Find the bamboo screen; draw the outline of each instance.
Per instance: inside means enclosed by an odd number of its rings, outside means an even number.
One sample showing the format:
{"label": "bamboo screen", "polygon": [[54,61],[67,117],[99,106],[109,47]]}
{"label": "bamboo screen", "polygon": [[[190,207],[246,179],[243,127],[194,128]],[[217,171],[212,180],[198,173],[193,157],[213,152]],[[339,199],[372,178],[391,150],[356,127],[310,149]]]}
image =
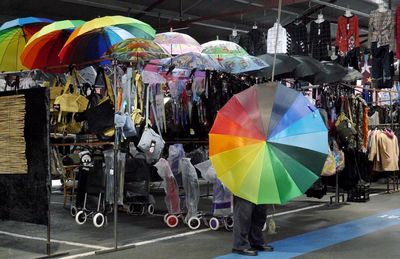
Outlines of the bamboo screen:
{"label": "bamboo screen", "polygon": [[24,135],[25,117],[25,99],[24,95],[15,95],[11,96],[6,96],[0,97],[0,174],[26,174],[28,170],[27,167],[27,160],[25,154],[26,147]]}

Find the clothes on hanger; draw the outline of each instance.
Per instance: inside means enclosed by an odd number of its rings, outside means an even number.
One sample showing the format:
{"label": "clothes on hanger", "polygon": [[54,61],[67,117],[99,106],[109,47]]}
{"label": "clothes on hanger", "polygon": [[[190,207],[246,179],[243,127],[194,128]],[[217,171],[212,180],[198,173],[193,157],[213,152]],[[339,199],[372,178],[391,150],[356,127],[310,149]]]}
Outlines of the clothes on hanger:
{"label": "clothes on hanger", "polygon": [[[396,9],[395,15],[396,31],[396,49],[400,50],[400,7],[399,5]],[[396,51],[396,58],[399,59],[400,59],[400,51]]]}
{"label": "clothes on hanger", "polygon": [[390,130],[374,130],[370,132],[370,143],[371,141],[369,156],[368,155],[369,161],[373,161],[373,171],[379,172],[392,171],[398,171],[399,169],[398,160],[399,162],[399,151],[398,140],[395,134]]}
{"label": "clothes on hanger", "polygon": [[362,80],[362,85],[371,84],[372,66],[372,57],[370,54],[366,53],[364,53],[360,58],[360,71],[363,77]]}
{"label": "clothes on hanger", "polygon": [[[287,53],[287,32],[285,28],[281,25],[275,22],[274,26],[269,29],[267,35],[267,53],[271,54],[275,54],[275,42],[276,44],[276,53],[283,53]],[[278,40],[276,42],[276,40],[277,35],[278,36]]]}
{"label": "clothes on hanger", "polygon": [[241,35],[239,42],[239,45],[245,49],[250,55],[256,56],[261,55],[266,53],[266,45],[265,36],[263,32],[259,29],[251,29],[247,34]]}
{"label": "clothes on hanger", "polygon": [[230,34],[228,38],[228,40],[231,42],[235,42],[233,43],[239,44],[241,39],[241,35],[239,34],[235,34],[237,35]]}
{"label": "clothes on hanger", "polygon": [[288,47],[288,54],[297,55],[307,55],[308,51],[308,47],[307,40],[308,36],[307,33],[307,29],[304,23],[299,19],[297,19],[293,22],[286,26]]}
{"label": "clothes on hanger", "polygon": [[318,60],[329,60],[329,51],[331,50],[330,37],[331,33],[330,28],[330,23],[326,20],[322,21],[324,22],[319,23],[312,21],[311,23],[309,40],[310,44],[310,48],[309,50],[312,56],[313,57]]}
{"label": "clothes on hanger", "polygon": [[359,32],[358,17],[354,15],[350,17],[343,16],[339,17],[338,21],[338,25],[336,37],[336,49],[339,56],[339,62],[344,66],[350,66],[358,70],[359,70],[358,60],[359,48],[360,47]]}

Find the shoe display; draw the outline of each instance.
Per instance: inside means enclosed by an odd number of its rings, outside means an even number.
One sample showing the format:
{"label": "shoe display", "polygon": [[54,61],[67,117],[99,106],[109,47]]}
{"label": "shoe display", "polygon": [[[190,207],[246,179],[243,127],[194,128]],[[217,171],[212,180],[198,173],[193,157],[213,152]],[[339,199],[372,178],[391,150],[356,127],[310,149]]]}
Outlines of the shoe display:
{"label": "shoe display", "polygon": [[232,249],[232,253],[233,253],[249,256],[256,256],[258,255],[257,251],[250,248],[251,249]]}
{"label": "shoe display", "polygon": [[263,245],[258,245],[252,246],[252,248],[258,251],[265,251],[269,252],[274,250],[272,246],[265,244]]}

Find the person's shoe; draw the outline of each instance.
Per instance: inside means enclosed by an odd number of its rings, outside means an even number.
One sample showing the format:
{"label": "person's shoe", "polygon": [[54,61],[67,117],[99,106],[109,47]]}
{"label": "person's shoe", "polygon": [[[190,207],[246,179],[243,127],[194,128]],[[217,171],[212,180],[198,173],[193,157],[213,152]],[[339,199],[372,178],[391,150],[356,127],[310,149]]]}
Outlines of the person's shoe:
{"label": "person's shoe", "polygon": [[259,251],[261,251],[272,252],[274,250],[272,246],[265,244],[263,245],[256,245],[252,246],[251,245],[252,249]]}
{"label": "person's shoe", "polygon": [[233,253],[249,256],[257,256],[258,254],[256,250],[249,248],[251,249],[232,249],[232,253]]}

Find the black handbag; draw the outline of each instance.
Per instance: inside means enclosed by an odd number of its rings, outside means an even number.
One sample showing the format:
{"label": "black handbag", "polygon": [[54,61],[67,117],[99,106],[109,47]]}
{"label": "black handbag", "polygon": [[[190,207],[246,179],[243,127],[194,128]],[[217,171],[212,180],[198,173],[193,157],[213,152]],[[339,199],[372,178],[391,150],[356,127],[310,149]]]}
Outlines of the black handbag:
{"label": "black handbag", "polygon": [[114,116],[115,112],[114,107],[114,97],[109,79],[105,76],[104,72],[101,68],[98,73],[96,80],[101,76],[103,81],[105,85],[105,90],[104,97],[98,103],[98,104],[92,107],[89,107],[85,113],[85,116],[87,120],[88,130],[89,133],[97,134],[102,133],[107,130],[114,128]]}

